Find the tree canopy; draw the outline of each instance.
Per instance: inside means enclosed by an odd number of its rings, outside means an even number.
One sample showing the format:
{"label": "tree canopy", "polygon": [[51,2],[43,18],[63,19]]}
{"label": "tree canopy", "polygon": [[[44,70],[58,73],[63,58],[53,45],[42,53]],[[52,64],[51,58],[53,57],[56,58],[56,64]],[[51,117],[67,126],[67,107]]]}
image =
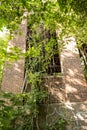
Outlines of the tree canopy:
{"label": "tree canopy", "polygon": [[[42,22],[43,22],[45,27],[48,28],[50,27],[53,30],[60,28],[62,28],[61,34],[62,33],[66,35],[68,32],[68,34],[72,33],[79,37],[79,36],[77,35],[82,35],[82,39],[84,37],[85,33],[87,30],[87,9],[86,4],[87,6],[87,1],[85,0],[79,0],[81,1],[75,0],[76,1],[70,0],[34,0],[14,0],[1,0],[0,5],[1,5],[0,8],[0,28],[3,26],[8,26],[6,27],[12,30],[16,30],[22,19],[24,11],[27,11],[28,13],[28,17],[27,15],[28,21],[28,23],[31,28],[34,26],[32,25],[37,25]],[[80,31],[80,34],[79,33]]]}

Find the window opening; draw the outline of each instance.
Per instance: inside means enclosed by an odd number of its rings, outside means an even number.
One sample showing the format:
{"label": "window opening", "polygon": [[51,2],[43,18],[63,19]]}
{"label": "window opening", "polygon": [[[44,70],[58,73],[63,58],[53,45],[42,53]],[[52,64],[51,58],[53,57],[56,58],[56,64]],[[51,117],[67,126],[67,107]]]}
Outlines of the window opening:
{"label": "window opening", "polygon": [[48,66],[48,68],[46,72],[48,73],[46,74],[53,75],[55,73],[60,73],[61,71],[60,59],[59,50],[58,44],[56,36],[56,32],[55,32],[52,34],[51,35],[49,30],[48,35],[49,33],[48,37],[50,41],[50,38],[56,39],[55,40],[56,43],[53,45],[52,50],[53,54],[51,58],[50,62]]}
{"label": "window opening", "polygon": [[[35,72],[37,72],[42,71],[43,73],[47,73],[49,75],[53,75],[55,73],[61,73],[61,71],[60,58],[58,49],[59,49],[57,40],[56,36],[56,32],[55,32],[51,34],[49,29],[48,31],[44,30],[44,32],[41,37],[40,39],[42,44],[41,47],[41,57],[43,57],[45,62],[49,62],[48,67],[47,67],[45,72],[44,72],[42,68],[43,64],[41,60],[37,58],[33,58],[33,57],[31,58],[27,57],[26,59],[26,63],[29,69],[34,66],[29,66],[31,65],[29,64],[31,63],[32,65],[32,60],[33,62],[35,61],[34,67],[33,70]],[[54,46],[53,44],[52,51],[52,55],[50,59],[50,61],[45,61],[46,53],[47,53],[45,47],[45,45],[49,42],[51,38],[55,39],[55,43],[56,42]],[[32,35],[33,35],[31,30],[30,30],[28,26],[27,31],[28,29],[27,34],[26,49],[27,50],[33,46],[35,45],[30,44],[32,40]],[[44,39],[47,39],[46,42],[43,42]]]}

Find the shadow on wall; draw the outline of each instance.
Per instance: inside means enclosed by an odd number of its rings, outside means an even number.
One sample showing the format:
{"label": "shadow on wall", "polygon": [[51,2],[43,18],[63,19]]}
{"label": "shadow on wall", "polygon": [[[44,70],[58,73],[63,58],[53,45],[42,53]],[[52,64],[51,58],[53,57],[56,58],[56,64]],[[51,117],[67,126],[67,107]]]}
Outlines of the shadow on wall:
{"label": "shadow on wall", "polygon": [[67,94],[67,98],[70,100],[68,101],[75,102],[77,101],[77,102],[81,101],[79,102],[83,101],[87,101],[87,84],[83,73],[81,64],[79,54],[76,54],[68,50],[65,50],[63,53],[62,60],[63,58],[63,71],[64,75],[65,89]]}

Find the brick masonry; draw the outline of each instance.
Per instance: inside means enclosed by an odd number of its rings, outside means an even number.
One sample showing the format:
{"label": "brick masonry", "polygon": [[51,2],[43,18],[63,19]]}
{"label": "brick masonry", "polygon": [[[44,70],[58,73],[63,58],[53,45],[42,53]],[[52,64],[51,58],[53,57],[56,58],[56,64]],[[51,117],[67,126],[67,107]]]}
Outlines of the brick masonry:
{"label": "brick masonry", "polygon": [[82,68],[79,54],[78,50],[76,46],[75,40],[73,38],[70,43],[65,46],[61,53],[61,65],[63,76],[64,77],[63,80],[65,85],[65,89],[67,96],[67,101],[70,102],[86,102],[87,100],[87,85],[83,72]]}
{"label": "brick masonry", "polygon": [[[7,92],[20,93],[23,85],[24,79],[24,70],[25,60],[24,58],[20,58],[22,59],[18,60],[10,65],[8,67],[6,62],[5,64],[4,71],[3,73],[2,84],[1,90],[5,92]],[[19,34],[19,30],[16,35],[15,35],[13,40],[9,41],[7,51],[9,51],[9,48],[16,46],[20,48],[22,51],[23,52],[27,51],[26,50],[26,41],[27,25],[27,20],[25,19],[23,20],[22,21],[22,22],[20,26],[20,30],[22,31],[22,35]]]}

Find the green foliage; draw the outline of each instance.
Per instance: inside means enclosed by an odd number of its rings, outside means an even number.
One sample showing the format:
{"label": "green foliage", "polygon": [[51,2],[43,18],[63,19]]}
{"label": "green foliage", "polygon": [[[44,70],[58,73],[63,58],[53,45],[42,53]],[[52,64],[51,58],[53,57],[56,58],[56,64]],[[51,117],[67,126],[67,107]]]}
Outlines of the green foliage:
{"label": "green foliage", "polygon": [[8,28],[12,30],[12,29],[15,30],[17,29],[18,25],[18,23],[22,22],[21,21],[21,17],[23,16],[23,12],[22,8],[23,10],[21,0],[20,1],[18,0],[14,1],[8,0],[7,1],[3,0],[5,1],[1,0],[0,3],[0,14],[1,24],[3,20],[4,23],[0,25],[4,26],[3,25],[8,27]]}
{"label": "green foliage", "polygon": [[[0,29],[4,26],[6,26],[10,31],[12,33],[18,29],[20,23],[23,18],[23,14],[24,12],[28,12],[27,20],[29,29],[32,31],[31,35],[31,39],[29,42],[30,46],[31,44],[31,48],[29,48],[25,54],[25,57],[29,60],[26,64],[25,69],[26,67],[27,83],[25,84],[29,84],[31,88],[31,92],[26,94],[27,93],[17,95],[9,94],[4,94],[0,101],[0,129],[3,130],[23,130],[27,129],[32,130],[32,120],[34,116],[35,118],[38,112],[37,109],[37,104],[41,103],[47,94],[43,91],[41,90],[41,86],[43,74],[43,72],[46,72],[47,67],[50,63],[51,57],[55,52],[53,52],[53,46],[58,42],[60,47],[64,42],[63,38],[71,36],[75,37],[80,47],[84,42],[87,43],[87,39],[86,35],[87,29],[87,9],[86,5],[87,1],[85,0],[74,0],[76,1],[68,0],[14,0],[1,0],[0,3]],[[5,60],[10,61],[14,61],[18,59],[22,56],[24,56],[24,55],[18,47],[10,48],[10,52],[8,53],[6,52],[7,40],[0,39],[0,80],[1,78],[3,66]],[[56,127],[60,128],[59,127],[64,126],[65,122],[64,120],[60,119],[57,124],[55,124]],[[54,36],[50,38],[46,37],[46,32],[49,32],[50,30],[50,35],[54,34],[55,31],[57,31],[57,35],[56,40]],[[45,57],[41,54],[42,52],[42,47],[44,47],[46,53]],[[65,128],[61,128],[59,129],[63,130]],[[24,99],[24,103],[23,105],[23,101]]]}
{"label": "green foliage", "polygon": [[87,1],[85,0],[79,0],[81,1],[77,0],[76,1],[72,1],[71,5],[72,3],[72,7],[78,15],[78,13],[85,15],[86,17],[87,13],[87,8],[86,4],[87,6]]}
{"label": "green foliage", "polygon": [[0,83],[1,85],[2,74],[4,63],[6,59],[7,50],[6,52],[6,50],[8,41],[8,37],[3,37],[5,38],[1,37],[0,38]]}
{"label": "green foliage", "polygon": [[49,126],[48,124],[46,130],[55,130],[53,129],[58,130],[65,130],[67,125],[68,125],[68,123],[65,119],[64,120],[61,116],[54,124]]}
{"label": "green foliage", "polygon": [[[21,22],[23,15],[23,14],[25,11],[29,12],[28,19],[29,26],[33,29],[34,26],[37,26],[42,22],[47,30],[48,29],[50,28],[51,31],[62,28],[61,29],[61,33],[58,38],[62,37],[67,34],[69,35],[73,34],[76,35],[76,37],[79,37],[79,33],[78,35],[76,34],[80,32],[80,27],[86,23],[87,23],[87,7],[86,9],[87,1],[85,0],[74,0],[76,1],[68,0],[48,0],[50,1],[46,0],[34,0],[36,1],[29,0],[23,1],[25,0],[17,0],[13,1],[9,0],[10,1],[5,1],[1,0],[0,5],[0,23],[1,28],[4,24],[6,26],[11,30],[15,30],[18,28],[18,24]],[[86,34],[86,30],[87,26],[85,26],[84,31]],[[82,36],[81,36],[82,38],[84,37]]]}
{"label": "green foliage", "polygon": [[15,94],[17,95],[10,93],[5,93],[1,92],[0,95],[0,130],[24,130],[28,129],[29,130],[34,130],[32,129],[33,123],[33,119],[38,113],[36,103],[38,102],[40,103],[43,99],[45,96],[45,92],[37,92],[37,90],[33,89],[35,90],[28,93],[19,94]]}
{"label": "green foliage", "polygon": [[[24,126],[25,127],[27,128],[28,126],[26,126],[24,122],[25,122],[25,120],[26,116],[28,117],[29,115],[29,118],[26,119],[31,121],[30,122],[31,122],[33,117],[30,110],[32,109],[30,109],[32,105],[29,105],[33,102],[29,101],[30,99],[29,97],[31,96],[27,93],[28,94],[22,94],[14,95],[10,93],[1,93],[0,98],[0,130],[16,130],[18,129],[23,130]],[[26,102],[24,106],[23,104],[23,99],[26,98]],[[28,123],[29,126],[30,128],[32,124],[29,125]],[[26,122],[27,123],[29,122]]]}

